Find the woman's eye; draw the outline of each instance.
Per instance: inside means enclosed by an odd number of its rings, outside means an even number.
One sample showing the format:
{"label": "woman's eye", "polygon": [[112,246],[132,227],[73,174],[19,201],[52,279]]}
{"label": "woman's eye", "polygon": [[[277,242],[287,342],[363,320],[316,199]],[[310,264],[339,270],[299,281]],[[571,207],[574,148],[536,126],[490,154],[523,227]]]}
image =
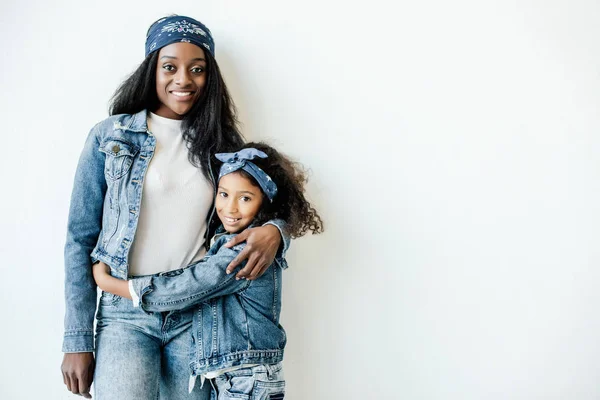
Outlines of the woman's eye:
{"label": "woman's eye", "polygon": [[202,67],[195,67],[190,70],[194,73],[196,73],[198,74],[204,72],[204,68]]}
{"label": "woman's eye", "polygon": [[175,67],[171,65],[167,64],[168,65],[164,65],[163,68],[164,69],[168,71],[172,71],[175,70]]}

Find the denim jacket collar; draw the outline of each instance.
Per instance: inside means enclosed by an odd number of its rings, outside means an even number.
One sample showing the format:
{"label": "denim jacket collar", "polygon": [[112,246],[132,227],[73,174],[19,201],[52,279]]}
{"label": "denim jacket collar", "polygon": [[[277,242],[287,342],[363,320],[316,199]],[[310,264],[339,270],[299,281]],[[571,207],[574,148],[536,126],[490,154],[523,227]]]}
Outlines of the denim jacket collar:
{"label": "denim jacket collar", "polygon": [[148,133],[147,118],[147,110],[143,110],[130,116],[130,118],[122,123],[117,119],[114,123],[114,128],[116,129],[127,130],[132,132],[143,133]]}

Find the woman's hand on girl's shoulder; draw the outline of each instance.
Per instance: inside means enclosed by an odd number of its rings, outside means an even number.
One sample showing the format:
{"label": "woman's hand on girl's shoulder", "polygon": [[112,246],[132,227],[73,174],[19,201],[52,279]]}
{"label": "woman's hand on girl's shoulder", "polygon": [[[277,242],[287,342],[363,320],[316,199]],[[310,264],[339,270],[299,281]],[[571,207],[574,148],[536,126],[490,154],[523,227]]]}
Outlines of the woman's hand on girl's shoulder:
{"label": "woman's hand on girl's shoulder", "polygon": [[281,235],[278,228],[270,224],[259,227],[246,229],[234,237],[227,243],[223,246],[230,248],[245,241],[246,245],[227,267],[226,272],[230,273],[247,258],[247,265],[236,274],[236,279],[245,279],[254,280],[261,276],[268,268],[272,264],[281,243]]}

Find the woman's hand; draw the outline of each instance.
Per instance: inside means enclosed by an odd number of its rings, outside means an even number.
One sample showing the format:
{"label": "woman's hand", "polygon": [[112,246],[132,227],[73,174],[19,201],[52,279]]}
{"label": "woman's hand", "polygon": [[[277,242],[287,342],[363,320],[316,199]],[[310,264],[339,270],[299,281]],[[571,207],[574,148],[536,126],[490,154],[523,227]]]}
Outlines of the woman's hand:
{"label": "woman's hand", "polygon": [[106,291],[105,285],[107,278],[111,277],[110,272],[110,267],[106,264],[100,261],[92,266],[94,279],[97,285],[101,289]]}
{"label": "woman's hand", "polygon": [[281,242],[281,236],[278,228],[270,224],[260,227],[246,229],[223,246],[230,248],[242,242],[246,241],[246,246],[228,266],[226,271],[229,275],[237,266],[245,260],[248,260],[246,266],[236,274],[236,279],[245,279],[253,280],[261,276],[271,264],[274,259]]}
{"label": "woman's hand", "polygon": [[107,264],[100,262],[93,265],[93,276],[98,287],[105,292],[111,293],[118,296],[131,299],[131,295],[129,289],[128,281],[113,277],[110,273],[110,268]]}
{"label": "woman's hand", "polygon": [[80,353],[68,353],[64,354],[63,360],[61,368],[64,383],[71,392],[82,396],[88,399],[93,398],[90,394],[90,389],[93,379],[95,366],[94,355],[92,352],[84,352]]}

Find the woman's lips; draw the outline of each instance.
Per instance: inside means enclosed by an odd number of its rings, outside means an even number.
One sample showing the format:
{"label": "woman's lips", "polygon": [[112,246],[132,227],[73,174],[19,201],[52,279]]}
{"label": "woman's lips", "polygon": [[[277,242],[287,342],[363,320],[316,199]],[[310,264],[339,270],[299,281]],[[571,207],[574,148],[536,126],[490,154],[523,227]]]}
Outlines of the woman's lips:
{"label": "woman's lips", "polygon": [[170,93],[174,96],[177,101],[188,101],[193,100],[195,92],[193,91],[171,91]]}

